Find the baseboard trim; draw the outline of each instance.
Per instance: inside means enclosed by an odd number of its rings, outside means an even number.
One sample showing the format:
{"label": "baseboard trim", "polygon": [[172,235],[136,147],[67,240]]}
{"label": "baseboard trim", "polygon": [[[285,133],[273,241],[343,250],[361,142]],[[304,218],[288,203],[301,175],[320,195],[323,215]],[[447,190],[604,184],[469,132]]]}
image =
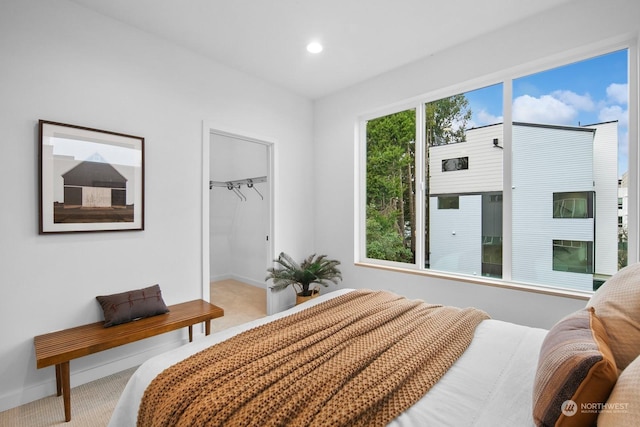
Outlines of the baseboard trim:
{"label": "baseboard trim", "polygon": [[261,281],[246,277],[238,275],[232,274],[227,274],[223,275],[215,276],[210,277],[210,282],[213,282],[225,280],[234,280],[242,282],[262,289],[267,289],[267,284],[265,281]]}
{"label": "baseboard trim", "polygon": [[[188,339],[178,338],[132,354],[89,367],[84,367],[74,370],[74,360],[70,364],[71,371],[70,380],[72,388],[116,373],[134,367],[138,366],[150,358],[157,355],[178,347],[188,342]],[[49,379],[34,385],[0,396],[0,412],[7,410],[56,394],[55,371],[53,367],[43,369],[49,369],[51,374]],[[197,332],[194,327],[194,340],[205,334],[202,332]]]}

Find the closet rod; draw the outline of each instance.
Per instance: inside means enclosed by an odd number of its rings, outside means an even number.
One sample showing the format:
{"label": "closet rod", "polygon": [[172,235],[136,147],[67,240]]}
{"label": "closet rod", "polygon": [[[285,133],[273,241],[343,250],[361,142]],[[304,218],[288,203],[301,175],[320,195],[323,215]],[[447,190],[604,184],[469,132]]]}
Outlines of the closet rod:
{"label": "closet rod", "polygon": [[260,176],[262,177],[249,178],[237,180],[227,181],[209,181],[209,186],[211,190],[214,187],[222,187],[227,188],[232,187],[236,187],[243,185],[251,186],[256,183],[260,183],[267,182],[267,176]]}
{"label": "closet rod", "polygon": [[249,178],[240,180],[228,181],[224,182],[220,181],[209,181],[209,187],[210,191],[213,187],[219,187],[226,188],[233,191],[240,199],[242,201],[246,201],[247,199],[245,195],[240,191],[241,186],[245,184],[248,188],[252,188],[259,196],[264,201],[264,197],[253,184],[258,183],[262,183],[267,181],[267,176],[261,176],[263,177]]}

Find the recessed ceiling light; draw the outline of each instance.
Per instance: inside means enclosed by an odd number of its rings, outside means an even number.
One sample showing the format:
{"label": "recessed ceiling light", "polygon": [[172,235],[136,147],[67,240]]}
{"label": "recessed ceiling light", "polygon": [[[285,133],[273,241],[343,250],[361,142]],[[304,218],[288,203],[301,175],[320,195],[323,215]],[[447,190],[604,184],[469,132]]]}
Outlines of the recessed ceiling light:
{"label": "recessed ceiling light", "polygon": [[306,48],[308,52],[316,54],[321,52],[323,50],[323,46],[320,43],[316,42],[312,42],[308,44]]}

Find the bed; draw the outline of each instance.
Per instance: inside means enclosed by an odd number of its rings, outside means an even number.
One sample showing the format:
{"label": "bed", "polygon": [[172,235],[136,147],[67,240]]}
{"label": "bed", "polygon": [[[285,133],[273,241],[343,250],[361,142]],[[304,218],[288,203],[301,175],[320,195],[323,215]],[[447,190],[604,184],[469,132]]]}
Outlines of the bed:
{"label": "bed", "polygon": [[[544,416],[564,418],[569,423],[560,425],[584,425],[585,419],[590,420],[588,425],[594,422],[598,414],[589,414],[566,415],[557,402],[546,398],[552,393],[553,381],[559,377],[556,366],[539,366],[549,331],[487,318],[479,322],[474,328],[471,341],[461,354],[426,394],[388,423],[391,426],[521,426],[544,425]],[[150,359],[139,367],[126,386],[109,423],[111,427],[135,426],[138,422],[138,412],[146,390],[170,367],[181,364],[191,356],[249,330],[359,291],[351,289],[342,289],[319,297],[311,301],[280,313],[221,331]],[[613,362],[615,377],[611,385],[589,384],[587,390],[603,390],[601,394],[609,395],[620,370],[615,369],[615,362],[610,361],[605,367],[610,369]],[[542,397],[543,410],[538,411],[534,420],[535,406],[531,397],[537,394]],[[593,320],[594,310],[584,309],[579,316],[586,317],[588,326]],[[573,390],[569,396],[575,400],[594,399],[594,395],[580,396]],[[595,364],[601,367],[603,358],[599,357]],[[623,425],[617,417],[612,425]],[[550,356],[544,359],[555,360],[552,348]],[[632,417],[639,410],[632,405]],[[561,367],[566,368],[566,360],[561,360]],[[550,406],[554,408],[551,415],[547,413]],[[550,374],[541,376],[541,369]],[[559,387],[566,391],[567,385],[563,384]],[[571,324],[568,329],[573,330],[576,324]],[[560,399],[566,400],[566,396],[559,395]],[[141,425],[151,425],[145,421]],[[598,397],[603,402],[606,398]]]}

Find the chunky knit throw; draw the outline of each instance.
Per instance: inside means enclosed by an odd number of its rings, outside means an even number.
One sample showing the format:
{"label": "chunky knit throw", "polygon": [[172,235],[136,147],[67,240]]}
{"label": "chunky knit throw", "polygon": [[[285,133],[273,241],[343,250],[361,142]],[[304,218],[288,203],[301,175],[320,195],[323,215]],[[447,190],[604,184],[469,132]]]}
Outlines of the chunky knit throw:
{"label": "chunky knit throw", "polygon": [[383,426],[419,400],[442,376],[471,343],[476,326],[489,316],[480,310],[438,306],[411,300],[383,291],[358,290],[337,297],[297,313],[247,331],[202,351],[170,367],[155,378],[145,391],[138,414],[138,426]]}

